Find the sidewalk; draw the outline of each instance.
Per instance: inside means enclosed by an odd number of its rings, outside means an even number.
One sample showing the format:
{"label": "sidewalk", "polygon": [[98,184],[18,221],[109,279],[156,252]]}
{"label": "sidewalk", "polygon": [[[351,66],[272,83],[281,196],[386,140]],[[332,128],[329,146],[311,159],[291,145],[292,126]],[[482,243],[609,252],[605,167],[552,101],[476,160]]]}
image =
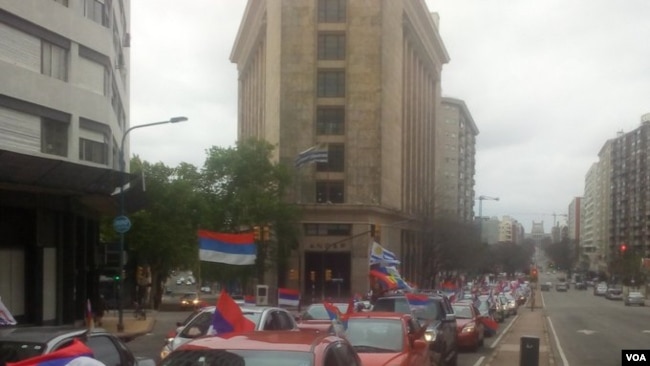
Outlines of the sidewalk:
{"label": "sidewalk", "polygon": [[133,310],[123,310],[123,322],[124,328],[123,332],[118,332],[117,327],[119,319],[118,318],[118,313],[114,311],[107,312],[103,318],[101,327],[109,332],[114,334],[120,338],[126,340],[131,340],[137,337],[151,332],[155,324],[157,311],[153,310],[147,310],[147,316],[146,320],[137,320],[134,315]]}
{"label": "sidewalk", "polygon": [[[554,366],[555,362],[552,350],[552,345],[547,328],[547,324],[545,311],[542,307],[541,294],[538,285],[535,290],[535,309],[531,312],[530,302],[523,306],[519,307],[517,317],[512,325],[508,330],[499,343],[494,352],[485,365],[486,366],[527,366],[531,365],[548,366]],[[520,359],[520,355],[521,337],[537,337],[539,340],[539,358],[538,363],[523,363]]]}

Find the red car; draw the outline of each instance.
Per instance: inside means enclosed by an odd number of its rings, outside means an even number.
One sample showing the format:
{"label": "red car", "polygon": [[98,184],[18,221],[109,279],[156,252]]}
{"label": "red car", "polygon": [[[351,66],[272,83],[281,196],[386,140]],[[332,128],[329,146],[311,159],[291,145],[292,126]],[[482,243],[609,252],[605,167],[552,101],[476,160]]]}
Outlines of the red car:
{"label": "red car", "polygon": [[345,339],[329,334],[317,332],[271,331],[231,333],[220,336],[203,337],[189,342],[176,349],[160,362],[160,366],[189,365],[199,365],[222,366],[245,365],[285,366],[290,365],[337,366],[361,366],[361,360],[350,344]]}
{"label": "red car", "polygon": [[364,366],[429,366],[432,362],[428,345],[424,337],[425,330],[411,315],[392,312],[359,312],[349,315],[345,336],[359,355]]}
{"label": "red car", "polygon": [[[310,304],[304,312],[302,312],[297,320],[299,329],[319,330],[326,332],[331,331],[332,323],[323,303]],[[339,310],[341,314],[346,314],[348,307],[348,303],[333,303]]]}
{"label": "red car", "polygon": [[457,326],[457,347],[469,349],[473,351],[478,349],[484,342],[484,333],[485,335],[484,325],[481,320],[481,316],[479,311],[471,301],[460,301],[452,304],[456,316]]}

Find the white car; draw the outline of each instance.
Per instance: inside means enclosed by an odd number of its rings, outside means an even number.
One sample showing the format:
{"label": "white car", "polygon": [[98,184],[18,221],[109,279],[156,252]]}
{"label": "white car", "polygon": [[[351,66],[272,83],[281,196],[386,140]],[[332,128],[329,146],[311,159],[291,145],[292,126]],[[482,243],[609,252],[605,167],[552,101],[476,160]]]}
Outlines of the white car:
{"label": "white car", "polygon": [[[165,358],[170,353],[182,345],[194,339],[207,335],[211,329],[215,307],[216,306],[204,307],[184,326],[177,328],[175,337],[167,339],[166,343],[163,347],[160,354],[161,359]],[[241,307],[244,316],[255,323],[257,331],[268,330],[277,330],[298,331],[299,329],[294,317],[290,312],[283,308],[266,306],[262,307],[251,307]]]}

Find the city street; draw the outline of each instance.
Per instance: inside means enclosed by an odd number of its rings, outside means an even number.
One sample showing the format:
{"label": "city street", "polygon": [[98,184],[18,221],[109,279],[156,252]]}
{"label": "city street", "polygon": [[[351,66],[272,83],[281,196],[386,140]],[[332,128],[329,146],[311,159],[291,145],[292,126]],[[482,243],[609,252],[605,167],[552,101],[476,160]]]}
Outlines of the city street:
{"label": "city street", "polygon": [[[554,288],[547,292],[543,292],[542,296],[546,309],[549,333],[557,364],[565,366],[590,365],[597,366],[609,366],[621,363],[621,349],[648,349],[650,342],[650,325],[647,320],[650,316],[650,307],[636,307],[624,306],[622,301],[609,300],[601,296],[594,296],[592,287],[587,290],[575,290],[572,286],[568,292],[556,292]],[[557,282],[557,275],[542,275],[541,281]]]}

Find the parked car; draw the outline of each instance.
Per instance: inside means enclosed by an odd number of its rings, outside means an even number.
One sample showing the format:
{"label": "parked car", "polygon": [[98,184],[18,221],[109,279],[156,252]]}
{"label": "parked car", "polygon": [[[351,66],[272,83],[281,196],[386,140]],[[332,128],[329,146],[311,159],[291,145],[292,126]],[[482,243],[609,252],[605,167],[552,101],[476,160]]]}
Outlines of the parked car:
{"label": "parked car", "polygon": [[299,365],[328,366],[361,366],[361,360],[348,341],[340,337],[328,333],[314,332],[267,331],[262,332],[230,333],[215,337],[205,337],[193,340],[175,350],[160,362],[160,366],[193,365],[227,366],[236,365],[263,365],[276,366]]}
{"label": "parked car", "polygon": [[560,282],[555,285],[557,293],[558,292],[564,292],[568,291],[568,284],[565,282]]}
{"label": "parked car", "polygon": [[611,286],[613,287],[609,287],[606,291],[605,297],[610,300],[623,300],[623,292],[621,287],[617,286]]}
{"label": "parked car", "polygon": [[543,291],[550,291],[551,287],[552,287],[552,283],[550,282],[545,282],[540,285],[540,290]]}
{"label": "parked car", "polygon": [[583,281],[578,281],[580,282],[576,282],[574,287],[575,287],[576,290],[587,290],[587,283]]}
{"label": "parked car", "polygon": [[397,312],[407,314],[411,314],[421,325],[429,322],[425,335],[425,339],[429,342],[429,348],[432,353],[433,365],[448,365],[453,366],[457,364],[458,349],[457,348],[457,325],[452,306],[447,297],[443,295],[431,294],[426,295],[431,301],[423,308],[412,309],[404,294],[395,294],[381,297],[377,299],[373,305],[372,312]]}
{"label": "parked car", "polygon": [[0,328],[0,365],[50,353],[70,345],[75,338],[85,343],[93,352],[93,357],[107,365],[122,365],[155,366],[155,362],[152,358],[136,357],[122,341],[114,335],[100,328],[96,328],[90,331],[86,328],[78,328],[67,326],[25,326],[27,327]]}
{"label": "parked car", "polygon": [[457,343],[459,348],[466,348],[475,351],[484,344],[485,328],[481,320],[481,314],[474,304],[470,301],[459,301],[452,304],[457,323]]}
{"label": "parked car", "polygon": [[624,302],[626,306],[635,305],[645,306],[645,297],[641,292],[633,291],[629,292],[627,296],[625,297]]}
{"label": "parked car", "polygon": [[594,287],[594,292],[592,293],[596,296],[605,296],[607,291],[607,285],[605,284],[599,284]]}
{"label": "parked car", "polygon": [[[172,339],[168,339],[161,351],[161,359],[165,358],[171,352],[193,339],[207,335],[211,329],[215,306],[209,306],[202,309],[184,326],[178,328],[177,333]],[[294,318],[286,309],[275,307],[263,307],[249,306],[241,308],[243,315],[247,318],[255,323],[257,331],[266,330],[293,330],[297,331],[298,327]]]}
{"label": "parked car", "polygon": [[379,366],[384,365],[407,366],[430,366],[432,362],[429,348],[418,321],[409,314],[404,314],[392,312],[359,312],[349,316],[347,329],[344,335],[358,354],[364,366]]}

